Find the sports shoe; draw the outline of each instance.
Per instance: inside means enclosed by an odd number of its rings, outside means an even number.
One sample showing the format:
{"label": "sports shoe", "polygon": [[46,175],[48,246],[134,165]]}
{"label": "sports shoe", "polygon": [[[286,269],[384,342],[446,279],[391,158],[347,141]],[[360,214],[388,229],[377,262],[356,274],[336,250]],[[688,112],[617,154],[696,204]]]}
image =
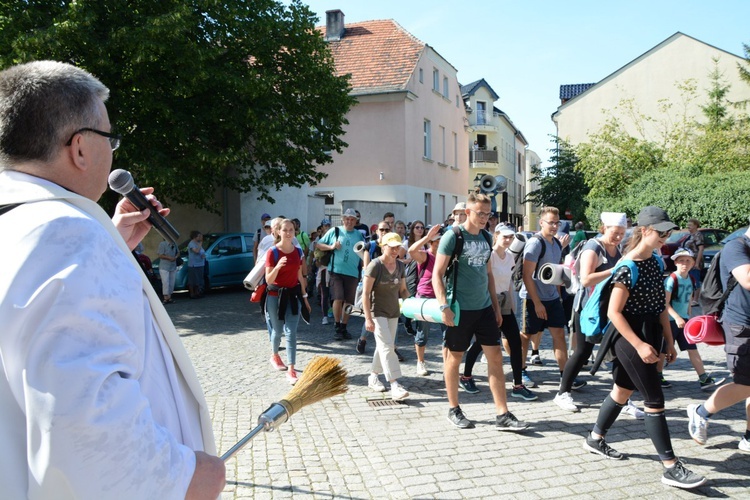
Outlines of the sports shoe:
{"label": "sports shoe", "polygon": [[288,381],[291,385],[295,385],[298,381],[298,377],[295,369],[292,371],[287,371],[286,376]]}
{"label": "sports shoe", "polygon": [[325,315],[322,319],[322,325],[329,325],[329,318],[326,316]]}
{"label": "sports shoe", "polygon": [[598,454],[608,459],[616,460],[620,460],[625,456],[608,445],[603,438],[597,440],[592,437],[590,433],[586,436],[583,445],[583,449],[593,453]]}
{"label": "sports shoe", "polygon": [[351,340],[352,338],[351,334],[347,331],[346,326],[347,325],[342,323],[340,333],[344,341],[345,340]]}
{"label": "sports shoe", "polygon": [[705,444],[707,440],[707,433],[708,419],[704,418],[697,413],[698,405],[690,404],[687,408],[687,415],[689,419],[688,430],[690,435],[694,441],[701,445]]}
{"label": "sports shoe", "polygon": [[538,398],[533,392],[528,389],[523,385],[519,385],[521,386],[514,387],[511,392],[511,396],[516,398],[520,398],[528,401],[532,401],[538,399]]}
{"label": "sports shoe", "polygon": [[708,375],[704,381],[700,381],[700,386],[701,390],[707,391],[724,383],[726,379],[724,378],[715,379]]}
{"label": "sports shoe", "polygon": [[525,387],[530,388],[534,388],[538,385],[528,376],[526,369],[522,369],[522,382]]}
{"label": "sports shoe", "polygon": [[697,474],[696,474],[684,467],[683,463],[678,459],[676,463],[670,468],[666,468],[661,480],[664,484],[680,488],[689,489],[700,486],[706,483],[706,478]]}
{"label": "sports shoe", "polygon": [[364,354],[365,352],[366,343],[366,339],[362,338],[359,338],[357,342],[356,348],[356,352],[360,354]]}
{"label": "sports shoe", "polygon": [[405,399],[409,397],[409,392],[399,385],[391,384],[391,399],[394,401],[400,401]]}
{"label": "sports shoe", "polygon": [[371,373],[368,379],[368,387],[373,390],[377,392],[383,392],[386,390],[384,385],[379,379],[378,374]]}
{"label": "sports shoe", "polygon": [[530,360],[530,364],[535,365],[542,366],[543,362],[539,354],[535,354],[531,356]]}
{"label": "sports shoe", "polygon": [[739,443],[738,448],[740,450],[744,452],[749,452],[750,454],[750,441],[748,441],[744,436]]}
{"label": "sports shoe", "polygon": [[424,362],[419,362],[418,360],[417,365],[416,374],[419,376],[427,376],[429,372],[427,370]]}
{"label": "sports shoe", "polygon": [[333,339],[336,341],[342,341],[344,338],[340,331],[335,331]]}
{"label": "sports shoe", "polygon": [[572,396],[570,392],[565,392],[556,395],[553,401],[562,409],[568,411],[573,412],[577,412],[580,410],[574,402]]}
{"label": "sports shoe", "polygon": [[464,390],[466,392],[471,394],[475,394],[480,392],[475,383],[473,377],[466,378],[461,375],[459,379],[459,384]]}
{"label": "sports shoe", "polygon": [[506,431],[517,432],[522,431],[528,428],[529,424],[525,422],[519,420],[509,411],[503,415],[496,415],[495,429],[502,431]]}
{"label": "sports shoe", "polygon": [[663,375],[661,375],[661,387],[664,388],[669,388],[671,387],[671,383],[665,379]]}
{"label": "sports shoe", "polygon": [[394,348],[394,351],[396,355],[399,362],[403,362],[404,361],[404,357],[403,356],[398,350]]}
{"label": "sports shoe", "polygon": [[469,429],[475,427],[473,423],[465,416],[460,407],[449,408],[448,420],[455,426],[461,429]]}
{"label": "sports shoe", "polygon": [[623,407],[622,412],[636,419],[641,420],[645,419],[645,412],[639,408],[628,398],[627,404]]}
{"label": "sports shoe", "polygon": [[587,385],[587,382],[583,380],[577,379],[579,378],[574,378],[574,380],[571,386],[572,390],[578,390]]}
{"label": "sports shoe", "polygon": [[285,371],[288,369],[287,368],[281,359],[278,353],[272,355],[269,361],[273,368],[280,371]]}

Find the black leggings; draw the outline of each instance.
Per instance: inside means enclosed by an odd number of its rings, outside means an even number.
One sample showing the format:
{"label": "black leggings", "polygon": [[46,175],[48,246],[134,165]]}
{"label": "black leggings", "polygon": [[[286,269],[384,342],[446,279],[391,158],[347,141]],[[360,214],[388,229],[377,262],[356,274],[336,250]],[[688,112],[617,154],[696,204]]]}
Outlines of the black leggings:
{"label": "black leggings", "polygon": [[[624,337],[618,335],[614,342],[613,349],[616,357],[614,361],[613,378],[616,385],[624,389],[631,390],[638,389],[644,399],[644,405],[649,408],[662,410],[655,413],[646,412],[645,425],[648,434],[659,456],[662,461],[675,459],[671,444],[671,439],[664,412],[665,402],[656,363],[650,364],[644,363],[637,351]],[[661,326],[657,315],[645,315],[637,317],[624,314],[633,330],[653,346],[660,346],[662,339]],[[613,415],[621,409],[618,405],[602,404],[597,421],[597,427],[601,429],[601,434],[606,433],[608,425],[614,422]]]}
{"label": "black leggings", "polygon": [[565,365],[562,376],[559,393],[571,392],[573,382],[580,372],[582,368],[591,355],[595,345],[586,341],[584,336],[580,331],[579,322],[580,318],[578,313],[575,313],[574,320],[574,330],[570,335],[576,335],[576,347],[574,352],[569,358]]}
{"label": "black leggings", "polygon": [[[514,385],[522,385],[522,361],[520,333],[516,317],[512,314],[503,315],[503,323],[500,329],[508,343],[510,352],[509,355],[514,381]],[[464,368],[464,377],[471,377],[474,365],[482,350],[482,347],[476,340],[471,346],[466,353]]]}

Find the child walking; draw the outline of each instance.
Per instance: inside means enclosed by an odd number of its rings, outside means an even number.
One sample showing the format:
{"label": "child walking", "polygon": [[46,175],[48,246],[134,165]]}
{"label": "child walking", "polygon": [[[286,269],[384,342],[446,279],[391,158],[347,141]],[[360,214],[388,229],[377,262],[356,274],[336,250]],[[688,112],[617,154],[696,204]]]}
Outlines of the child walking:
{"label": "child walking", "polygon": [[[705,372],[704,366],[696,345],[688,342],[684,334],[684,328],[686,321],[690,318],[692,297],[696,287],[689,271],[694,267],[695,261],[693,253],[685,248],[679,248],[671,257],[676,266],[676,271],[664,280],[666,295],[666,305],[670,318],[670,326],[674,340],[678,345],[681,351],[687,351],[691,363],[698,377],[701,390],[707,391],[723,383],[725,378],[714,379]],[[670,383],[664,378],[663,373],[665,355],[663,351],[657,367],[660,377],[662,388],[672,387]]]}

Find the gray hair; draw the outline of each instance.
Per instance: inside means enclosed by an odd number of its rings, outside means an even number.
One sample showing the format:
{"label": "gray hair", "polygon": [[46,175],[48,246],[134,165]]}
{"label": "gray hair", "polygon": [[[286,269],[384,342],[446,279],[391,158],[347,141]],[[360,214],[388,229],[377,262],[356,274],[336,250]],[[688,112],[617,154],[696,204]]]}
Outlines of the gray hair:
{"label": "gray hair", "polygon": [[78,128],[98,126],[102,119],[97,103],[107,101],[109,90],[100,81],[86,71],[68,64],[54,61],[36,61],[11,67],[0,73],[0,165],[10,168],[19,163],[31,161],[50,162],[71,136]]}

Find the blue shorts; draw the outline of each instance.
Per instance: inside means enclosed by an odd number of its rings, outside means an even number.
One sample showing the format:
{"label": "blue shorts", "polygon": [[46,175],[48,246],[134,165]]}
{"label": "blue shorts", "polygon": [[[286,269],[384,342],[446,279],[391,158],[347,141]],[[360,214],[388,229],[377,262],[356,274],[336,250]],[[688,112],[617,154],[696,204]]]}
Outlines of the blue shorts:
{"label": "blue shorts", "polygon": [[547,319],[543,320],[537,317],[534,305],[531,299],[523,299],[522,310],[523,323],[521,331],[527,335],[533,335],[542,331],[546,328],[565,328],[566,322],[565,314],[562,303],[559,298],[548,301],[542,301],[547,313]]}
{"label": "blue shorts", "polygon": [[481,310],[461,310],[460,315],[459,326],[449,327],[445,330],[443,337],[443,346],[454,352],[465,352],[469,347],[473,336],[480,345],[488,345],[492,346],[501,345],[501,337],[492,306],[486,308]]}

